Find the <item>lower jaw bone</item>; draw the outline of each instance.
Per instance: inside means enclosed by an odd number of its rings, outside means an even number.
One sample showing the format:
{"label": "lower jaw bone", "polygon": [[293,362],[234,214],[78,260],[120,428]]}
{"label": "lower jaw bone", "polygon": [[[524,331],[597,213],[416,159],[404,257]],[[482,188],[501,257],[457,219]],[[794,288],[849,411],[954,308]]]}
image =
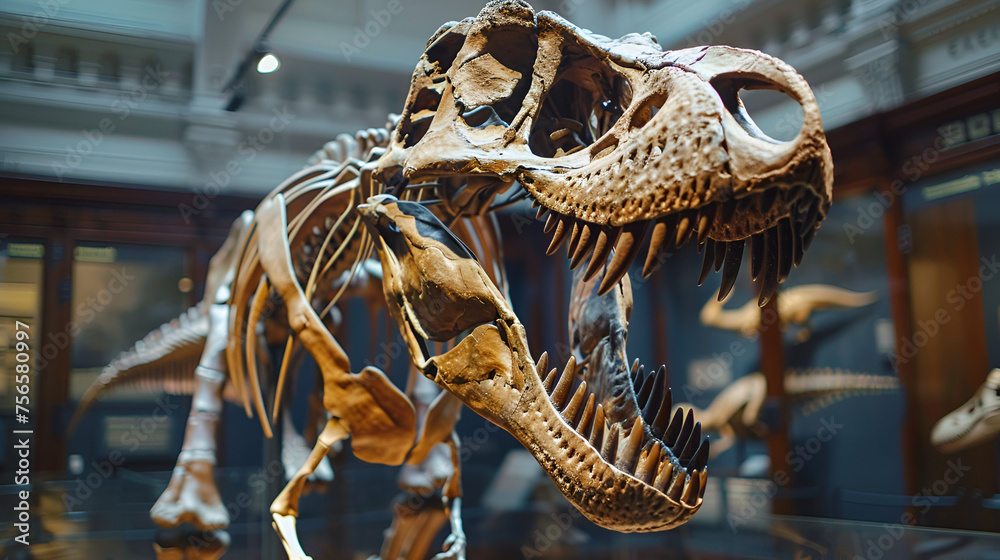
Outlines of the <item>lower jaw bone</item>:
{"label": "lower jaw bone", "polygon": [[566,422],[550,401],[528,350],[523,326],[518,323],[509,325],[499,320],[499,326],[492,324],[481,325],[453,349],[430,360],[424,372],[438,384],[455,395],[476,412],[510,433],[530,452],[548,474],[562,494],[591,521],[605,528],[625,532],[644,532],[668,529],[681,523],[698,507],[684,505],[668,498],[651,486],[605,462],[589,442]]}

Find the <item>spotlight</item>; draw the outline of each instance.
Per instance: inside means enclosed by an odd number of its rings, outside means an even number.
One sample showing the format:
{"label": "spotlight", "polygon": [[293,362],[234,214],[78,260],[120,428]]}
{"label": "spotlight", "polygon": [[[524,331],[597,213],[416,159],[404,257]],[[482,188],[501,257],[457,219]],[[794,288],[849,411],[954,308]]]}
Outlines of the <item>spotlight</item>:
{"label": "spotlight", "polygon": [[271,53],[266,53],[259,61],[257,65],[257,71],[260,73],[265,74],[273,72],[280,67],[280,62],[278,58]]}

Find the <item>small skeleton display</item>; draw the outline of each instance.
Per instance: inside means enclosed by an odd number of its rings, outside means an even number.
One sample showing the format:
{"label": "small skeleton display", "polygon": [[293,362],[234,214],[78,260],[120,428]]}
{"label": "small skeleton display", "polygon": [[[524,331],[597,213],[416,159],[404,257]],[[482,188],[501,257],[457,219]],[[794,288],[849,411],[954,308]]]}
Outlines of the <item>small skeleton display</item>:
{"label": "small skeleton display", "polygon": [[[205,299],[186,320],[198,341],[175,340],[169,333],[131,350],[103,380],[107,384],[152,361],[169,360],[174,349],[201,347],[186,438],[171,483],[151,512],[164,527],[187,521],[201,528],[222,528],[229,521],[213,481],[216,430],[226,381],[248,415],[256,412],[268,436],[297,354],[308,350],[321,372],[327,421],[311,454],[271,506],[275,525],[291,558],[306,558],[295,533],[298,499],[306,479],[335,443],[348,440],[356,457],[373,463],[421,465],[437,449],[451,449],[452,468],[433,478],[443,495],[452,533],[438,558],[465,558],[455,424],[461,403],[509,432],[530,451],[566,498],[596,524],[623,532],[664,530],[685,522],[701,507],[709,449],[691,412],[672,415],[665,370],[646,376],[627,366],[624,347],[632,302],[627,271],[638,258],[644,277],[652,273],[667,252],[691,242],[705,255],[700,281],[713,269],[722,271],[721,299],[733,288],[747,244],[760,305],[766,302],[802,258],[830,205],[833,170],[815,99],[804,79],[785,63],[755,51],[720,46],[663,51],[650,34],[631,34],[615,40],[583,30],[552,12],[536,12],[522,0],[490,2],[477,17],[446,24],[431,38],[417,65],[403,112],[385,129],[370,129],[330,144],[314,164],[292,177],[239,219],[210,266]],[[576,272],[571,326],[574,355],[562,369],[549,372],[546,354],[533,362],[524,329],[508,303],[495,210],[519,200],[531,200],[552,236],[548,255],[568,241],[568,259]],[[420,372],[402,392],[375,366],[352,374],[348,356],[331,333],[331,310],[347,296],[380,290]],[[756,127],[739,100],[739,90],[761,88],[783,91],[801,105],[805,121],[797,137],[784,143],[769,138]],[[287,339],[270,415],[265,406],[259,377],[269,366],[261,341],[263,324]],[[454,347],[438,356],[429,354],[426,342],[455,339]],[[382,274],[360,274],[374,248],[380,257]],[[429,379],[444,391],[425,391]]]}

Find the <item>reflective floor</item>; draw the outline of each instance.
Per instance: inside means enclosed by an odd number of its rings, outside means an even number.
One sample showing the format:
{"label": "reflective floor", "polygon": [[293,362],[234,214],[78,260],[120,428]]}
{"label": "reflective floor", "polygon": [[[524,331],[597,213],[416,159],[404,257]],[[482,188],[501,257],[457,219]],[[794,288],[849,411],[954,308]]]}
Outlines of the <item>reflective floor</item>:
{"label": "reflective floor", "polygon": [[[701,512],[685,526],[664,533],[625,535],[603,530],[586,521],[545,483],[537,484],[519,507],[500,506],[484,494],[470,499],[463,513],[468,542],[467,557],[474,560],[547,559],[627,560],[653,558],[686,558],[907,559],[1000,559],[1000,534],[923,529],[901,524],[864,523],[801,517],[771,516],[764,498],[748,500],[755,510],[724,508],[720,504],[734,500],[733,482],[714,479]],[[97,477],[41,482],[32,491],[30,547],[12,541],[17,531],[6,518],[0,528],[0,553],[4,559],[81,559],[107,560],[157,558],[154,541],[168,548],[174,543],[186,543],[203,551],[199,558],[216,558],[225,548],[224,559],[285,559],[266,514],[271,487],[280,480],[269,480],[266,471],[247,469],[218,469],[217,478],[233,522],[224,534],[206,534],[187,529],[162,532],[149,520],[148,510],[169,479],[169,472],[140,473],[122,470],[98,481]],[[337,478],[326,486],[324,493],[314,492],[303,499],[299,531],[304,549],[316,559],[363,560],[379,552],[384,531],[393,522],[389,504],[397,494],[393,469],[351,463],[339,469]],[[13,487],[0,487],[4,511],[13,511]],[[439,551],[447,531],[446,524],[430,548]]]}

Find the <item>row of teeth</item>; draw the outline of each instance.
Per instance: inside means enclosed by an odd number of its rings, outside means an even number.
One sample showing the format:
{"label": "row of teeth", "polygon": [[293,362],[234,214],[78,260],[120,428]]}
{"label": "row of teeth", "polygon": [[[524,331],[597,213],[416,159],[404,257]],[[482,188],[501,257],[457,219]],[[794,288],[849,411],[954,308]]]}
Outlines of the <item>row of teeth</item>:
{"label": "row of teeth", "polygon": [[[546,376],[543,385],[551,401],[567,423],[590,443],[607,463],[665,494],[676,502],[694,506],[703,497],[707,475],[706,467],[709,454],[709,440],[702,437],[700,423],[695,423],[692,411],[688,410],[686,416],[680,408],[671,416],[672,397],[667,382],[665,367],[647,376],[637,363],[633,365],[633,381],[643,412],[629,429],[620,422],[608,423],[602,405],[595,402],[595,395],[588,390],[586,381],[581,381],[571,398],[570,392],[575,379],[576,360],[572,356],[561,373],[554,367]],[[541,356],[536,367],[539,372],[548,368],[547,352]]]}
{"label": "row of teeth", "polygon": [[[646,278],[658,267],[665,252],[684,246],[692,237],[697,240],[699,252],[705,254],[698,284],[703,284],[710,270],[723,271],[718,299],[722,300],[732,291],[742,262],[746,240],[718,241],[707,237],[720,210],[723,224],[742,208],[758,203],[762,214],[768,212],[778,200],[776,187],[762,194],[667,215],[654,221],[641,221],[617,228],[597,225],[553,212],[534,203],[538,208],[537,219],[547,216],[544,232],[553,234],[547,252],[548,256],[555,253],[564,242],[569,241],[568,254],[571,269],[577,268],[587,256],[592,255],[583,279],[587,282],[601,270],[614,249],[613,257],[607,268],[597,295],[604,295],[623,277],[638,254],[649,226],[653,224],[642,273]],[[751,278],[757,282],[760,306],[765,305],[788,276],[793,265],[797,267],[814,237],[819,217],[819,200],[814,200],[808,203],[793,204],[791,214],[770,228],[750,236]]]}

